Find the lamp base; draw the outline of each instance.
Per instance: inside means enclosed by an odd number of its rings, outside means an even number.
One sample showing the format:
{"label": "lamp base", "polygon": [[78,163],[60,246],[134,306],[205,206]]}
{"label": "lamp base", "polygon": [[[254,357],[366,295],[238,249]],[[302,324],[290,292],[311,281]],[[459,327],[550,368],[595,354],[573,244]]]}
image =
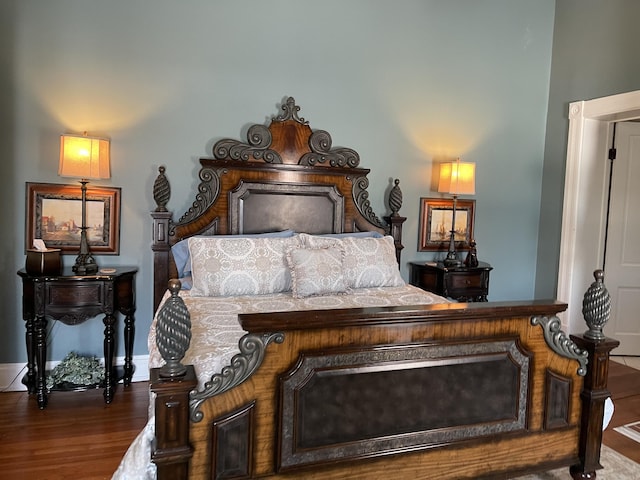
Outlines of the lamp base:
{"label": "lamp base", "polygon": [[443,260],[443,262],[444,266],[449,267],[458,267],[462,265],[462,262],[458,259],[454,257],[452,258],[448,257]]}
{"label": "lamp base", "polygon": [[457,195],[453,195],[452,222],[449,241],[449,247],[447,255],[443,262],[446,267],[459,267],[462,263],[457,257],[455,245],[455,239],[456,215],[456,211]]}
{"label": "lamp base", "polygon": [[84,179],[80,181],[82,194],[82,225],[80,228],[80,250],[75,262],[75,264],[72,268],[73,272],[79,275],[89,275],[97,273],[98,267],[89,249],[89,245],[87,236],[86,215],[86,188],[87,180]]}
{"label": "lamp base", "polygon": [[72,269],[73,272],[79,275],[89,275],[97,273],[98,269],[98,266],[93,258],[90,254],[81,254],[76,258],[76,262]]}

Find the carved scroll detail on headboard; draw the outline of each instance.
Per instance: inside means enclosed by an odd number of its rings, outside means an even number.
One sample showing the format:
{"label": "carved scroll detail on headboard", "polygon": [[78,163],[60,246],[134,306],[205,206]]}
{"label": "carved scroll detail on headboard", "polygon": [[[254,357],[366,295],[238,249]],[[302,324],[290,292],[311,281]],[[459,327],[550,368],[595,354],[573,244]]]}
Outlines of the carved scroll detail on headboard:
{"label": "carved scroll detail on headboard", "polygon": [[318,163],[323,163],[328,162],[331,167],[347,167],[354,168],[358,166],[360,159],[357,152],[349,148],[341,148],[331,149],[332,141],[330,134],[324,130],[319,130],[312,133],[309,139],[309,145],[311,152],[306,154],[301,157],[299,164],[312,166]]}
{"label": "carved scroll detail on headboard", "polygon": [[[188,210],[177,222],[170,225],[170,235],[175,235],[175,226],[185,224],[196,218],[208,209],[216,200],[220,192],[220,179],[218,171],[210,168],[202,167],[199,173],[199,177],[201,181],[198,187],[198,192],[195,200],[192,205]],[[225,169],[222,169],[221,174],[227,173]]]}
{"label": "carved scroll detail on headboard", "polygon": [[292,97],[288,97],[284,105],[280,106],[284,113],[279,115],[274,119],[277,121],[282,121],[293,120],[303,125],[307,125],[309,123],[303,118],[298,116],[297,112],[300,110],[300,106],[295,105],[295,99]]}
{"label": "carved scroll detail on headboard", "polygon": [[[305,119],[298,116],[300,107],[296,105],[293,97],[288,97],[285,104],[281,108],[284,113],[272,118],[271,126],[267,127],[261,124],[255,124],[250,127],[247,133],[247,141],[243,142],[232,139],[221,139],[213,145],[213,154],[216,159],[224,160],[229,159],[241,161],[262,160],[267,163],[276,164],[283,164],[283,157],[288,154],[277,149],[279,141],[274,142],[274,135],[279,135],[271,130],[274,124],[294,121],[302,125],[309,125]],[[306,141],[310,151],[295,159],[299,165],[312,166],[319,164],[327,164],[326,166],[342,168],[354,168],[358,167],[360,160],[358,153],[354,150],[346,147],[332,148],[332,139],[329,133],[323,130],[319,130],[310,133]]]}
{"label": "carved scroll detail on headboard", "polygon": [[367,190],[369,183],[367,177],[361,176],[353,179],[352,193],[353,199],[360,213],[370,222],[388,232],[389,226],[378,218],[375,214],[368,198],[369,194]]}
{"label": "carved scroll detail on headboard", "polygon": [[224,139],[217,142],[213,148],[213,154],[216,159],[229,159],[245,161],[249,161],[251,156],[255,159],[262,159],[267,163],[282,163],[281,156],[275,151],[269,148],[272,142],[272,136],[271,132],[266,126],[258,124],[254,124],[249,129],[247,133],[247,143],[243,143],[232,139]]}

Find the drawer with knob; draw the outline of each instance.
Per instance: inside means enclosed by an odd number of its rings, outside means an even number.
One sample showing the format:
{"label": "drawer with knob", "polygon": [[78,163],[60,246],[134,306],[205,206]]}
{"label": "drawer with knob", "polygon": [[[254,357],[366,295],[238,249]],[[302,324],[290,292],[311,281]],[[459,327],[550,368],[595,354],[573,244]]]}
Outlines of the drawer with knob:
{"label": "drawer with knob", "polygon": [[445,267],[442,263],[428,262],[410,262],[410,283],[420,288],[446,297],[465,302],[487,301],[489,285],[489,275],[492,268],[487,262],[481,262],[475,267],[467,267],[463,265],[455,267]]}

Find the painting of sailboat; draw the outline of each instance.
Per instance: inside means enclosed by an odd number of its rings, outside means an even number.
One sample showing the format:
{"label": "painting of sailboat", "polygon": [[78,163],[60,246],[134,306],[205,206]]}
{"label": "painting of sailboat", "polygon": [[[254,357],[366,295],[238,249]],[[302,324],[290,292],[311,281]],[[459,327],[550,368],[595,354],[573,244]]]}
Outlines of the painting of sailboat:
{"label": "painting of sailboat", "polygon": [[[421,198],[420,235],[419,251],[446,251],[450,240],[453,216],[453,201],[448,199]],[[470,241],[473,237],[473,227],[475,200],[458,200],[456,206],[454,233],[454,240],[458,249],[468,249]]]}

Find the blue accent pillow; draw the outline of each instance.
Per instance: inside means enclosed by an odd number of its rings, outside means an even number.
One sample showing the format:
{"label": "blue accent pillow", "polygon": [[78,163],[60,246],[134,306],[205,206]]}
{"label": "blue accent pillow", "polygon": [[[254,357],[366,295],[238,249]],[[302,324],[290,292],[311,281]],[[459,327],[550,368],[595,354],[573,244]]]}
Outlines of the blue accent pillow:
{"label": "blue accent pillow", "polygon": [[[188,239],[183,239],[172,246],[171,250],[180,280],[191,275],[191,264],[188,246]],[[216,235],[211,237],[220,238],[254,238],[258,237],[269,238],[283,238],[295,236],[295,232],[291,230],[284,230],[284,231],[253,234],[225,235]]]}
{"label": "blue accent pillow", "polygon": [[383,238],[384,235],[376,231],[364,231],[360,232],[352,232],[332,234],[322,234],[318,236],[332,238],[336,238],[338,239],[351,237],[360,238]]}

